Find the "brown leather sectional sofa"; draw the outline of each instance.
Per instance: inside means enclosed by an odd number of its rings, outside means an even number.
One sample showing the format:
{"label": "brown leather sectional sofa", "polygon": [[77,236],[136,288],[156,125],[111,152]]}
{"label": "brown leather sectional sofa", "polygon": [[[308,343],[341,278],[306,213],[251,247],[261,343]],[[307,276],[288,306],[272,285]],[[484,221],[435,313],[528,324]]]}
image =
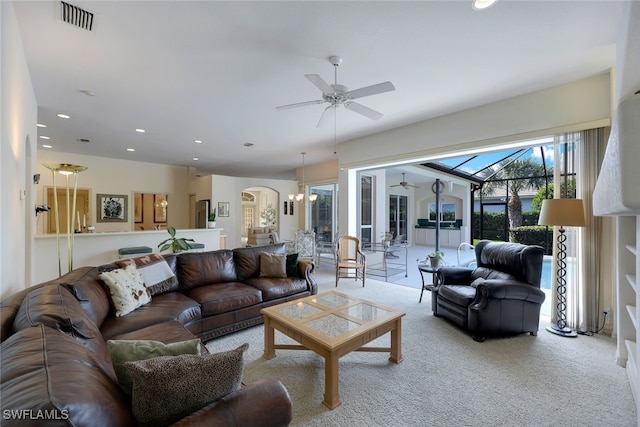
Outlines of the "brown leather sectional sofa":
{"label": "brown leather sectional sofa", "polygon": [[[106,343],[108,339],[149,339],[170,343],[201,337],[203,341],[261,323],[260,308],[317,293],[317,285],[311,275],[313,264],[300,260],[296,277],[276,278],[260,277],[260,251],[285,253],[284,243],[262,247],[171,255],[165,257],[178,279],[178,285],[153,296],[151,302],[122,317],[115,317],[111,312],[109,299],[98,276],[99,272],[119,267],[115,264],[96,267],[81,267],[57,279],[25,289],[2,301],[0,308],[1,325],[1,379],[2,425],[24,425],[135,426],[130,403],[118,385]],[[287,425],[291,419],[291,402],[285,387],[278,380],[266,379],[249,384],[179,421],[176,426],[266,426]]]}

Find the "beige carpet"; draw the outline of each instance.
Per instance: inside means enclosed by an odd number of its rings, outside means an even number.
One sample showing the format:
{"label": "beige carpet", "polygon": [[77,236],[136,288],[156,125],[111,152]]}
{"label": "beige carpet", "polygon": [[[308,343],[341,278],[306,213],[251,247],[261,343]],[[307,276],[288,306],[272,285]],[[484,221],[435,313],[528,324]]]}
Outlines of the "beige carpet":
{"label": "beige carpet", "polygon": [[[419,290],[369,279],[364,288],[350,280],[342,280],[337,290],[404,311],[402,339],[404,361],[398,365],[389,362],[387,353],[352,353],[340,359],[340,406],[332,411],[323,406],[324,360],[308,351],[278,350],[275,359],[263,360],[263,327],[259,326],[209,342],[207,346],[211,351],[227,350],[246,342],[251,344],[245,358],[244,382],[248,382],[267,377],[280,379],[289,390],[293,403],[293,425],[298,426],[630,426],[636,425],[636,410],[624,369],[615,364],[615,344],[611,338],[581,336],[574,339],[559,337],[544,331],[544,322],[537,337],[525,335],[476,343],[465,333],[442,319],[434,317],[430,308],[430,293],[418,304]],[[331,276],[320,272],[317,276],[321,292],[334,288]],[[276,343],[289,340],[276,331]],[[380,338],[379,345],[388,345],[388,335]]]}

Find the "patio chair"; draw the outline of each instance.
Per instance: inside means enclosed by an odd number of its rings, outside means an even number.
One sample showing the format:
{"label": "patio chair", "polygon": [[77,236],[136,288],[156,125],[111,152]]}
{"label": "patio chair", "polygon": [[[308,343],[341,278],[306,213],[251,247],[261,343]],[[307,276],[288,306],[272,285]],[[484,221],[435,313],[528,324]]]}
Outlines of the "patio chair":
{"label": "patio chair", "polygon": [[358,238],[351,236],[343,236],[338,239],[337,247],[336,278],[336,288],[340,278],[353,278],[356,280],[362,280],[362,286],[365,286],[366,257],[360,250],[360,242]]}

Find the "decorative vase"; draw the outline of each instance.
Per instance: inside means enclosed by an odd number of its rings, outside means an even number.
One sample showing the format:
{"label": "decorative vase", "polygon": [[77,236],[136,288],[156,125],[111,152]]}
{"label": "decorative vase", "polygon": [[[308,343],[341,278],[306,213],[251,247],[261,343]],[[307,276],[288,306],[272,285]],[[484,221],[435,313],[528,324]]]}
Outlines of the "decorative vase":
{"label": "decorative vase", "polygon": [[429,260],[430,258],[431,267],[434,268],[438,268],[440,264],[440,258],[438,257],[430,257]]}
{"label": "decorative vase", "polygon": [[208,228],[211,229],[215,228],[216,225],[216,221],[208,221]]}

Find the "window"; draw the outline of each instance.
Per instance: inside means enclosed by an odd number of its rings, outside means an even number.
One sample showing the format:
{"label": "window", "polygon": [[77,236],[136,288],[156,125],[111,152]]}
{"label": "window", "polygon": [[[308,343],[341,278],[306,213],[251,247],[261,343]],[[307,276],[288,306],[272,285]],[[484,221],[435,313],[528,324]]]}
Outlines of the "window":
{"label": "window", "polygon": [[244,229],[245,231],[254,226],[254,208],[252,207],[244,207],[243,209],[244,225]]}
{"label": "window", "polygon": [[360,239],[363,246],[367,243],[373,243],[373,210],[374,206],[373,193],[373,184],[374,180],[373,176],[361,174],[360,179],[360,197],[361,201],[360,208]]}
{"label": "window", "polygon": [[309,194],[315,194],[318,196],[316,200],[310,204],[310,221],[311,229],[316,233],[316,241],[333,242],[337,228],[337,202],[338,184],[326,184],[320,185],[309,186]]}
{"label": "window", "polygon": [[[456,205],[448,203],[440,203],[440,222],[456,222]],[[429,205],[429,221],[436,221],[436,206],[434,202]]]}

